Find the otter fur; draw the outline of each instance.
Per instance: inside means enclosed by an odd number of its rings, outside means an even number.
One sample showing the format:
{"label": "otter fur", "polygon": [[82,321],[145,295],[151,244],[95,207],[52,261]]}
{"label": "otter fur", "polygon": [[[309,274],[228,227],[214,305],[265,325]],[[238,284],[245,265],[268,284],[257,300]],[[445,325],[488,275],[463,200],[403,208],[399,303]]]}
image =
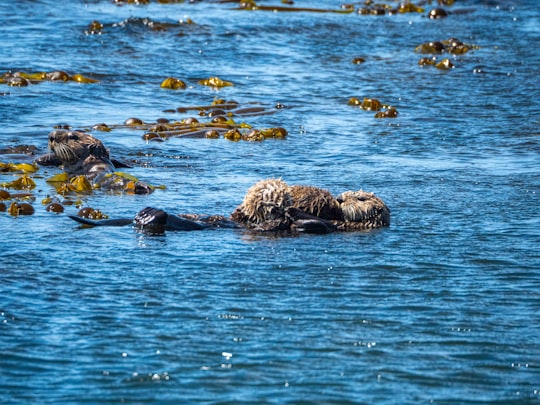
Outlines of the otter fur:
{"label": "otter fur", "polygon": [[194,230],[225,227],[230,228],[240,227],[255,231],[285,231],[293,233],[315,233],[324,234],[336,231],[353,231],[373,229],[390,225],[390,210],[383,201],[372,193],[361,191],[347,191],[335,198],[326,190],[309,186],[288,186],[282,179],[266,179],[258,182],[249,188],[242,202],[230,216],[230,220],[222,216],[202,216],[194,214],[170,215],[159,209],[148,207],[139,212],[133,221],[125,219],[95,221],[72,216],[69,217],[76,221],[91,226],[121,226],[131,222],[139,230],[153,234],[159,234],[167,230]]}
{"label": "otter fur", "polygon": [[268,179],[260,181],[248,189],[243,201],[235,210],[231,216],[232,220],[254,229],[285,229],[289,227],[297,220],[321,220],[327,223],[331,223],[336,229],[345,231],[377,228],[390,225],[390,210],[383,201],[372,193],[361,191],[348,191],[335,198],[328,190],[310,186],[297,185],[289,186],[281,179]]}
{"label": "otter fur", "polygon": [[94,179],[98,176],[105,173],[110,173],[114,171],[114,166],[110,159],[109,152],[100,140],[87,133],[79,131],[56,130],[50,133],[48,141],[49,147],[60,161],[65,171],[71,176],[84,175],[90,180]]}

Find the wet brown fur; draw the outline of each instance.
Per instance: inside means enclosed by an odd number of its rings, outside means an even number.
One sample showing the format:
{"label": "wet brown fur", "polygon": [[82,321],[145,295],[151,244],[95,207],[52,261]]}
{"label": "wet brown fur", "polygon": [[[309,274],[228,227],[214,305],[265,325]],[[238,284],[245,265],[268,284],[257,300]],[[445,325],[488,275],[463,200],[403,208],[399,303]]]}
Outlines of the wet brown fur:
{"label": "wet brown fur", "polygon": [[357,191],[347,191],[341,194],[337,199],[340,203],[340,208],[343,215],[343,221],[338,221],[336,224],[340,230],[346,230],[368,229],[377,228],[390,225],[390,210],[382,200],[372,193],[361,190]]}
{"label": "wet brown fur", "polygon": [[108,151],[101,141],[89,134],[79,131],[56,130],[50,133],[49,138],[49,147],[62,163],[64,170],[71,175],[85,175],[92,179],[103,173],[114,172],[114,166],[110,160]]}
{"label": "wet brown fur", "polygon": [[258,182],[248,190],[241,205],[238,206],[231,216],[231,219],[248,227],[257,228],[262,227],[266,228],[275,226],[279,228],[281,222],[286,222],[286,209],[292,205],[292,199],[289,193],[289,188],[286,183],[279,179],[269,179]]}
{"label": "wet brown fur", "polygon": [[288,188],[293,201],[293,207],[297,208],[304,212],[326,220],[340,220],[342,216],[340,211],[339,202],[326,190],[320,188],[309,186],[295,185]]}
{"label": "wet brown fur", "polygon": [[280,179],[269,179],[258,182],[248,190],[243,201],[232,214],[231,219],[250,228],[261,229],[285,229],[291,226],[293,219],[290,214],[292,209],[296,209],[302,212],[333,223],[338,230],[347,231],[362,230],[382,227],[390,225],[390,210],[381,199],[373,194],[361,190],[353,192],[348,191],[335,198],[326,190],[310,186],[289,186]]}

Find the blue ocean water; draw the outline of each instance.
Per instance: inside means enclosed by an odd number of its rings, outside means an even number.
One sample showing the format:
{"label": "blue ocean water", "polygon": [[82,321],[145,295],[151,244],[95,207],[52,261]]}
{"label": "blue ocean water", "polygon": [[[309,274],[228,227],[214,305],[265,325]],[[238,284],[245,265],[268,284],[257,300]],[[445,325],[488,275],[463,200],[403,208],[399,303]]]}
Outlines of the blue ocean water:
{"label": "blue ocean water", "polygon": [[[59,123],[86,129],[98,123],[121,124],[128,118],[179,120],[199,113],[169,112],[179,107],[208,105],[218,97],[248,106],[261,105],[274,113],[241,118],[255,127],[281,126],[289,132],[287,138],[256,143],[209,139],[171,138],[163,142],[145,142],[141,131],[121,126],[110,132],[91,131],[119,158],[132,163],[129,173],[165,188],[146,196],[114,195],[98,191],[80,198],[80,204],[97,208],[112,217],[130,217],[147,205],[179,213],[231,214],[251,185],[264,178],[281,177],[289,183],[316,185],[337,194],[348,189],[374,191],[392,210],[392,226],[377,231],[277,238],[227,229],[145,236],[129,228],[81,229],[67,217],[79,208],[67,205],[64,214],[48,213],[41,201],[56,191],[44,180],[62,170],[44,167],[34,174],[34,215],[15,217],[0,211],[2,264],[0,274],[0,402],[5,403],[432,403],[540,403],[540,84],[540,11],[536,0],[456,0],[445,19],[429,20],[427,11],[440,6],[425,4],[425,12],[385,15],[234,10],[238,4],[206,1],[122,6],[106,0],[83,1],[19,0],[0,3],[0,71],[48,72],[60,70],[100,80],[94,84],[45,81],[22,88],[0,84],[0,148],[35,145],[35,155],[0,153],[0,163],[30,161],[47,150],[47,135]],[[455,38],[478,47],[461,55],[437,55],[437,61],[447,57],[455,64],[449,71],[419,65],[418,44]],[[350,97],[375,98],[398,109],[398,118],[376,119],[373,113],[347,104]],[[294,7],[341,9],[339,1],[296,1]],[[188,83],[185,90],[163,90],[159,84],[170,75]],[[235,85],[216,90],[197,83],[215,75]],[[104,25],[102,32],[91,34],[88,27],[94,19]],[[2,171],[0,184],[11,182],[17,175]],[[259,2],[263,5],[284,5],[276,1]]]}

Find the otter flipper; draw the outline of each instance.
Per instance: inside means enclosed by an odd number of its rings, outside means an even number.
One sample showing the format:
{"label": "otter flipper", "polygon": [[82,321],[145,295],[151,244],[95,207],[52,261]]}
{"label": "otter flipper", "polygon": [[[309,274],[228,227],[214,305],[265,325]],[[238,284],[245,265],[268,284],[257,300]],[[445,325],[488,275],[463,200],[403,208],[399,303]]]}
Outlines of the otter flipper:
{"label": "otter flipper", "polygon": [[291,230],[297,232],[319,234],[326,234],[334,232],[337,228],[331,222],[307,213],[297,208],[289,207],[286,214],[291,219]]}
{"label": "otter flipper", "polygon": [[150,207],[146,207],[137,214],[134,220],[135,227],[146,233],[155,234],[162,234],[166,231],[184,231],[201,230],[207,228],[207,226],[203,224],[187,219],[181,218],[175,215],[169,215],[163,210]]}
{"label": "otter flipper", "polygon": [[303,219],[295,221],[291,224],[291,230],[296,232],[316,234],[326,234],[334,232],[336,228],[332,225],[323,220],[311,219]]}
{"label": "otter flipper", "polygon": [[81,217],[72,215],[68,215],[68,217],[77,222],[85,225],[93,227],[98,226],[124,226],[129,225],[133,223],[133,219],[115,219],[97,220],[93,220],[86,218]]}

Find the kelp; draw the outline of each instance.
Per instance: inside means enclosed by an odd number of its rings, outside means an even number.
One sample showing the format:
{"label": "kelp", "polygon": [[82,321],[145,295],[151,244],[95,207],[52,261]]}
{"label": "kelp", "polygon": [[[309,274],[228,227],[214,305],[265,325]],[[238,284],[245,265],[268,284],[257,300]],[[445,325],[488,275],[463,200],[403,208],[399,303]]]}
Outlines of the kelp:
{"label": "kelp", "polygon": [[260,11],[283,12],[303,12],[326,13],[331,13],[348,14],[354,12],[354,6],[350,5],[346,5],[340,9],[330,9],[308,8],[303,7],[281,6],[272,6],[258,5],[255,1],[251,0],[244,0],[240,1],[238,7],[233,9],[239,10]]}
{"label": "kelp", "polygon": [[223,80],[216,76],[217,77],[211,77],[207,79],[202,79],[198,81],[199,84],[215,88],[219,88],[231,86],[235,86],[232,82]]}
{"label": "kelp", "polygon": [[[151,122],[146,122],[136,117],[131,117],[125,120],[123,124],[111,124],[101,123],[94,125],[90,128],[84,128],[83,131],[99,131],[108,132],[118,129],[128,129],[144,131],[142,139],[148,142],[165,141],[172,137],[181,138],[202,138],[215,139],[222,138],[235,141],[243,140],[252,142],[268,139],[284,139],[288,134],[287,130],[282,127],[256,128],[244,121],[236,121],[235,118],[246,118],[254,116],[269,115],[287,107],[278,102],[274,106],[254,102],[241,104],[235,101],[216,98],[211,104],[203,105],[182,106],[163,111],[170,114],[197,112],[198,118],[192,116],[177,121],[164,118],[160,118]],[[209,119],[206,123],[203,118]]]}
{"label": "kelp", "polygon": [[145,17],[130,17],[126,19],[118,22],[107,23],[103,23],[98,20],[94,20],[89,23],[84,32],[87,36],[96,35],[102,35],[112,30],[122,30],[126,29],[130,31],[136,31],[166,32],[173,32],[179,35],[183,34],[182,27],[192,26],[196,26],[195,22],[189,18],[184,19],[186,20],[170,21],[157,21],[151,18]]}
{"label": "kelp", "polygon": [[426,54],[438,54],[447,53],[455,55],[459,55],[464,54],[470,51],[470,50],[479,49],[479,46],[471,44],[464,43],[458,39],[454,38],[451,38],[446,40],[440,41],[432,41],[421,44],[415,47],[415,51],[419,53]]}
{"label": "kelp", "polygon": [[376,111],[375,118],[397,118],[398,114],[397,110],[393,107],[389,105],[381,103],[378,99],[372,98],[364,98],[361,100],[356,97],[351,97],[348,101],[348,105],[359,107],[363,110],[368,111]]}
{"label": "kelp", "polygon": [[83,84],[99,83],[99,81],[78,73],[76,74],[70,75],[64,71],[39,72],[29,73],[22,71],[13,72],[9,71],[0,76],[0,84],[5,84],[12,87],[24,87],[46,81],[57,82],[67,82],[71,81]]}

